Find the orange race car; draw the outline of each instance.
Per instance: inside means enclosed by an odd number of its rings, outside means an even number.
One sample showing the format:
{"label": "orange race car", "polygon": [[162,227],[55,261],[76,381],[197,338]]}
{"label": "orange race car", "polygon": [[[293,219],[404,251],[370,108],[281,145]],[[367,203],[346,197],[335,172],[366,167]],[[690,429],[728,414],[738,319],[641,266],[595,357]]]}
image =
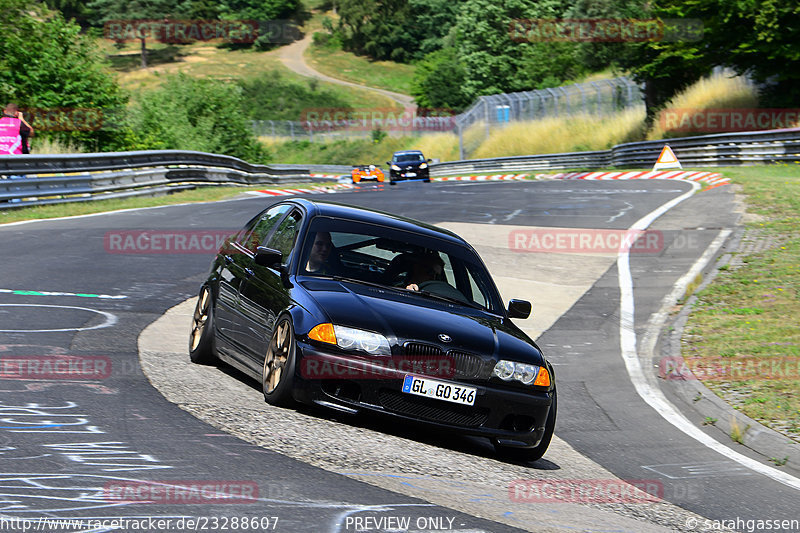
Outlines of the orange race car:
{"label": "orange race car", "polygon": [[358,183],[364,180],[376,180],[381,183],[385,181],[385,176],[382,170],[374,165],[362,165],[355,167],[352,171],[352,179],[353,183]]}

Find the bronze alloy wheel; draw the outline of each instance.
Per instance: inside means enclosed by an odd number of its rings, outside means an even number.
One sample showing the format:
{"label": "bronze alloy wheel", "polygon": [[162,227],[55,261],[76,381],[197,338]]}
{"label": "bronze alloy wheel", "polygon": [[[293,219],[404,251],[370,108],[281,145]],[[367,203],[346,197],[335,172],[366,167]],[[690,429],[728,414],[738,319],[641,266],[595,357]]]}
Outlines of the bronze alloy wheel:
{"label": "bronze alloy wheel", "polygon": [[291,390],[293,383],[295,352],[295,345],[293,328],[289,317],[285,316],[277,320],[274,332],[265,356],[262,378],[263,392],[267,402],[274,405],[284,405],[291,402]]}
{"label": "bronze alloy wheel", "polygon": [[189,345],[190,359],[196,363],[211,363],[216,359],[214,347],[213,316],[213,311],[211,294],[208,287],[204,286],[200,292],[193,316]]}

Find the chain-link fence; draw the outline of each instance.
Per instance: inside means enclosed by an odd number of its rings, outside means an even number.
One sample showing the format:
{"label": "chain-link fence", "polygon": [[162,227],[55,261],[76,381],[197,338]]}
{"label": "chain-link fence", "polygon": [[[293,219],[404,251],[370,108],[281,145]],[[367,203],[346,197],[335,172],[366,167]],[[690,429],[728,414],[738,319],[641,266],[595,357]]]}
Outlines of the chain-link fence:
{"label": "chain-link fence", "polygon": [[253,130],[257,137],[270,137],[278,139],[289,139],[294,141],[305,140],[310,142],[344,138],[372,138],[376,135],[403,136],[418,136],[430,133],[454,131],[455,116],[438,116],[428,117],[415,115],[412,111],[397,111],[397,117],[408,116],[403,118],[357,119],[304,121],[266,120],[251,121]]}
{"label": "chain-link fence", "polygon": [[[363,110],[348,114],[347,109],[340,112],[344,118],[337,120],[294,121],[266,120],[253,121],[253,131],[259,136],[297,140],[319,141],[342,138],[371,138],[379,131],[392,136],[417,136],[433,132],[454,131],[459,137],[460,158],[464,159],[490,135],[492,129],[505,126],[513,122],[534,120],[549,117],[569,116],[582,114],[591,115],[605,115],[635,107],[644,107],[644,98],[640,87],[627,77],[622,77],[559,87],[523,92],[482,96],[466,112],[453,116],[419,116],[414,109],[396,111],[374,110],[369,119],[357,118],[369,114]],[[378,113],[381,117],[378,122],[374,118]]]}
{"label": "chain-link fence", "polygon": [[523,92],[482,96],[467,110],[456,117],[456,132],[459,137],[460,159],[464,159],[488,137],[492,129],[505,126],[513,122],[534,120],[549,117],[569,116],[582,114],[589,115],[604,115],[635,107],[644,107],[644,98],[641,88],[628,77],[615,78],[552,88]]}

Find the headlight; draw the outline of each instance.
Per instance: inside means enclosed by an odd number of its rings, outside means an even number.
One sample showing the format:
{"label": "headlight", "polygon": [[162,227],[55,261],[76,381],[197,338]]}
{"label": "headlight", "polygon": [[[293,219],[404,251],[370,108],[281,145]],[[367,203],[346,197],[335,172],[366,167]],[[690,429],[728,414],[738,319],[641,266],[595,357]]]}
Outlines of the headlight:
{"label": "headlight", "polygon": [[524,363],[501,360],[495,365],[492,374],[505,381],[515,380],[527,385],[532,384],[537,386],[550,387],[550,378],[549,373],[544,366],[531,365]]}
{"label": "headlight", "polygon": [[427,163],[423,163],[419,165],[419,168],[420,170],[425,169],[428,167]]}
{"label": "headlight", "polygon": [[399,171],[402,169],[397,165],[392,164],[390,168],[393,170]]}
{"label": "headlight", "polygon": [[324,323],[316,326],[309,332],[309,337],[314,340],[331,344],[335,344],[345,350],[358,350],[366,352],[373,355],[391,355],[391,350],[388,341],[383,335],[376,333],[358,329]]}

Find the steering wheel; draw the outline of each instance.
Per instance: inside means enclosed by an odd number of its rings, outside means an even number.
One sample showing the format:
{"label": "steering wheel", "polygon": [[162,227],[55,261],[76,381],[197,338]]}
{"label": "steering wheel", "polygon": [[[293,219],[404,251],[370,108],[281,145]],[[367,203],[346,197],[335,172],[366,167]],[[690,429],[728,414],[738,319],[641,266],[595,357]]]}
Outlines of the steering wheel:
{"label": "steering wheel", "polygon": [[468,303],[467,298],[457,289],[445,281],[439,280],[430,280],[422,282],[418,285],[419,289],[446,297],[456,299]]}
{"label": "steering wheel", "polygon": [[422,290],[427,290],[431,292],[435,292],[437,287],[445,290],[452,289],[452,286],[445,282],[440,280],[429,280],[421,282],[417,286]]}

